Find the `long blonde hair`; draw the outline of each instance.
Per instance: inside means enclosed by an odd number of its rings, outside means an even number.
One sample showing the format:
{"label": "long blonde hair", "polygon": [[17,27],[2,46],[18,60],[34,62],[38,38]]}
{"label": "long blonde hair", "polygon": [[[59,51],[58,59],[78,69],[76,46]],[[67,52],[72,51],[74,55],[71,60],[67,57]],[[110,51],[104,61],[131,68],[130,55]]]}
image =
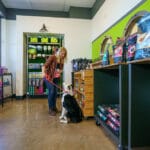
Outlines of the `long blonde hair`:
{"label": "long blonde hair", "polygon": [[[67,49],[65,47],[61,47],[57,56],[57,59],[58,63],[62,64],[63,65],[65,60],[67,57]],[[63,55],[62,56],[62,54],[63,54]]]}

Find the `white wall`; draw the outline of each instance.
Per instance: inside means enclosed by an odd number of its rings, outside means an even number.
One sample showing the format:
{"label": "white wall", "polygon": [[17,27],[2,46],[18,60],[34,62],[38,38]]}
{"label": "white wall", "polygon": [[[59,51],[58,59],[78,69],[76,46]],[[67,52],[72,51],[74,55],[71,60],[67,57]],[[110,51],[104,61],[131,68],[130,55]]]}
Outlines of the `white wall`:
{"label": "white wall", "polygon": [[52,33],[60,33],[65,35],[65,47],[67,48],[68,52],[68,59],[64,69],[64,81],[68,83],[71,83],[71,70],[72,72],[71,60],[75,58],[91,58],[91,20],[75,19],[55,18],[51,17],[47,17],[21,16],[17,16],[16,24],[17,34],[17,51],[16,49],[17,54],[16,61],[17,59],[16,68],[16,94],[17,96],[21,96],[26,93],[26,87],[22,86],[25,81],[25,74],[23,74],[23,69],[25,69],[23,63],[23,32],[39,32],[43,24],[44,23],[51,34]]}
{"label": "white wall", "polygon": [[6,66],[7,65],[6,62],[7,61],[6,58],[7,54],[6,47],[6,19],[1,19],[1,64],[2,66]]}
{"label": "white wall", "polygon": [[121,18],[128,12],[134,8],[138,3],[142,1],[143,0],[105,0],[104,4],[102,6],[98,12],[97,13],[92,20],[92,41],[94,40],[100,35],[107,29],[117,21]]}
{"label": "white wall", "polygon": [[6,22],[6,19],[2,19],[2,40],[1,44],[2,48],[2,64],[0,65],[7,67],[9,72],[11,72],[13,75],[13,93],[15,93],[16,79],[15,81],[16,75],[16,62],[17,64],[16,55],[16,46],[17,42],[16,37],[16,21],[8,20]]}

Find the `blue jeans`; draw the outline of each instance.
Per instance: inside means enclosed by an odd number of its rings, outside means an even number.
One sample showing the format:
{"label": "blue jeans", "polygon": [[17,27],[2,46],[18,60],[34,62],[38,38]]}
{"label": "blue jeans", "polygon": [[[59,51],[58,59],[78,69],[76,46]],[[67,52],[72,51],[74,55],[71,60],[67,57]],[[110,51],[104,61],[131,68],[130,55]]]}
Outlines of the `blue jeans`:
{"label": "blue jeans", "polygon": [[[48,91],[48,105],[49,109],[53,109],[52,110],[56,109],[56,105],[57,95],[57,87],[44,78],[44,81],[47,87]],[[59,80],[58,78],[54,78],[53,83],[57,85]]]}

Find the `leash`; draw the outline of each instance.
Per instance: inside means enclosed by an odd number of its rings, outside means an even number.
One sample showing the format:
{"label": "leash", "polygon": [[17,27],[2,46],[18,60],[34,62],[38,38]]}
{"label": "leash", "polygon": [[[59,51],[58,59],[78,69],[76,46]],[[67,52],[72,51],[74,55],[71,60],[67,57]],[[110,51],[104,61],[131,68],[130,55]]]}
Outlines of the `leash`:
{"label": "leash", "polygon": [[[65,93],[69,93],[69,92],[64,90],[59,86],[53,82],[52,81],[48,81],[57,88],[61,90],[61,91]],[[74,90],[71,91],[74,93]]]}
{"label": "leash", "polygon": [[58,85],[51,81],[48,81],[57,88],[61,90],[63,92],[65,91],[59,86]]}

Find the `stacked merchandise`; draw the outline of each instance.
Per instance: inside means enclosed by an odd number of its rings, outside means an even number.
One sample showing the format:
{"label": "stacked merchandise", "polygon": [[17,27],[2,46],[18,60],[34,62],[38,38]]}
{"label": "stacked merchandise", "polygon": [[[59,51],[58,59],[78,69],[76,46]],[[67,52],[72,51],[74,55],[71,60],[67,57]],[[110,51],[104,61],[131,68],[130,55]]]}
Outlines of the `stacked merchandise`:
{"label": "stacked merchandise", "polygon": [[125,38],[122,38],[118,37],[118,38],[115,45],[113,47],[114,54],[113,57],[114,63],[120,63],[125,61],[125,48],[126,50],[125,42]]}
{"label": "stacked merchandise", "polygon": [[126,55],[127,61],[131,61],[134,60],[135,53],[136,49],[137,38],[137,34],[136,33],[134,34],[129,36],[126,42],[127,50],[127,54]]}
{"label": "stacked merchandise", "polygon": [[141,59],[150,57],[150,13],[145,13],[145,14],[137,23],[138,26],[142,33],[143,34],[138,34],[136,47],[135,58],[136,59]]}
{"label": "stacked merchandise", "polygon": [[140,33],[135,33],[129,36],[130,37],[122,38],[118,38],[115,45],[113,46],[114,56],[113,54],[114,63],[118,63],[128,61],[136,60],[140,59],[149,58],[150,56],[150,13],[145,13],[143,17],[136,23],[140,31]]}
{"label": "stacked merchandise", "polygon": [[41,95],[46,94],[47,96],[48,92],[46,88],[46,91],[44,91],[43,84],[42,73],[40,72],[29,72],[29,82],[28,80],[29,84],[28,82],[29,86],[28,84],[29,90],[29,95]]}
{"label": "stacked merchandise", "polygon": [[50,45],[42,45],[44,46],[40,45],[34,45],[36,44],[32,45],[30,45],[32,44],[28,45],[28,57],[30,60],[34,59],[38,59],[42,58],[40,59],[44,58],[43,59],[48,56],[55,52],[58,52],[59,48],[57,45],[52,45],[54,46]]}
{"label": "stacked merchandise", "polygon": [[82,70],[89,69],[90,67],[91,62],[92,64],[92,60],[91,59],[83,58],[79,58],[77,59],[73,59],[72,62],[72,68],[73,72],[74,72]]}
{"label": "stacked merchandise", "polygon": [[102,121],[104,125],[108,127],[116,136],[119,136],[120,122],[119,106],[118,104],[113,104],[115,105],[98,105],[97,116],[98,117],[100,121]]}

